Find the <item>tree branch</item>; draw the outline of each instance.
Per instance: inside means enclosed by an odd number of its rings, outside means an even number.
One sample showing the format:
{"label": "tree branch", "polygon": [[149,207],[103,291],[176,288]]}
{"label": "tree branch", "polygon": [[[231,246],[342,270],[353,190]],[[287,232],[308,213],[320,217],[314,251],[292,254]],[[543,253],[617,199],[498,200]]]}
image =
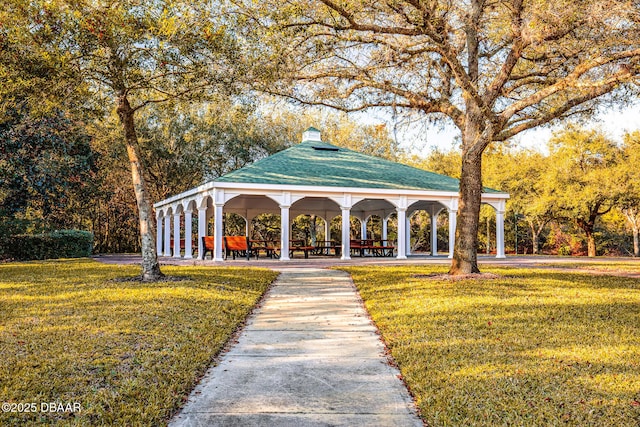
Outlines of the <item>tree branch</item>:
{"label": "tree branch", "polygon": [[[565,77],[561,79],[557,82],[511,105],[499,114],[500,119],[505,123],[515,114],[561,91],[580,87],[579,78],[589,71],[601,66],[624,59],[640,57],[640,48],[632,50],[614,53],[608,56],[600,56],[586,61],[576,66],[574,70]],[[633,77],[629,69],[623,69],[607,80],[607,82],[600,85],[609,87]],[[607,92],[599,90],[592,99]]]}

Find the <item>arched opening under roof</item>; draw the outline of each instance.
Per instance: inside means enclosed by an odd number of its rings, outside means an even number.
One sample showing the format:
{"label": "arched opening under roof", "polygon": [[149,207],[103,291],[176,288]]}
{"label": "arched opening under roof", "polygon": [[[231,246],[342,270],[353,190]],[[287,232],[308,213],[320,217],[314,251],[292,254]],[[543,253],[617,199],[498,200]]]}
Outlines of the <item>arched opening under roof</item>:
{"label": "arched opening under roof", "polygon": [[446,210],[446,206],[442,202],[425,200],[421,200],[411,204],[407,210],[407,255],[415,255],[429,253],[433,256],[437,256],[439,243],[446,234],[439,234],[439,230],[448,228],[448,216],[440,215]]}
{"label": "arched opening under roof", "polygon": [[292,204],[290,210],[292,219],[291,240],[297,244],[303,242],[305,246],[312,246],[316,248],[312,253],[319,255],[339,254],[338,248],[340,244],[340,231],[333,230],[331,225],[334,219],[340,217],[341,213],[340,207],[335,201],[325,197],[304,197]]}
{"label": "arched opening under roof", "polygon": [[359,220],[359,229],[352,230],[352,238],[350,242],[350,248],[351,254],[361,256],[393,256],[399,241],[389,238],[389,220],[397,211],[397,206],[385,199],[366,198],[354,204],[351,210],[351,215]]}
{"label": "arched opening under roof", "polygon": [[[487,255],[495,255],[498,257],[504,257],[505,248],[504,243],[504,212],[500,211],[498,207],[492,203],[483,203],[481,204],[478,234],[478,252]],[[514,249],[518,243],[516,238],[513,243]]]}

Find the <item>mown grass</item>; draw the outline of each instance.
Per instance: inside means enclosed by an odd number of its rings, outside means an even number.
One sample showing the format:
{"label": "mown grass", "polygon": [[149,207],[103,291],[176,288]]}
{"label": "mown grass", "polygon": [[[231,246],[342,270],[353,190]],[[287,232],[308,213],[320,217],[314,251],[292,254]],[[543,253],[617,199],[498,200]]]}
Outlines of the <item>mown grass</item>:
{"label": "mown grass", "polygon": [[115,281],[111,279],[139,274],[139,267],[106,265],[87,260],[63,260],[59,261],[0,265],[0,402],[19,403],[79,402],[82,409],[77,413],[0,413],[0,425],[163,425],[177,409],[233,332],[242,322],[277,274],[269,270],[221,268],[163,267],[165,274],[188,277],[193,280],[150,283]]}
{"label": "mown grass", "polygon": [[596,271],[624,273],[640,273],[640,261],[635,260],[633,261],[618,261],[600,262],[596,261],[590,262],[563,262],[557,263],[539,264],[545,268],[572,269],[591,271]]}
{"label": "mown grass", "polygon": [[501,275],[500,279],[450,281],[418,276],[445,272],[447,267],[384,267],[375,269],[354,267],[346,269],[352,276],[370,314],[378,326],[416,401],[426,424],[432,426],[640,426],[640,280],[627,278],[535,269],[490,268],[486,271]]}

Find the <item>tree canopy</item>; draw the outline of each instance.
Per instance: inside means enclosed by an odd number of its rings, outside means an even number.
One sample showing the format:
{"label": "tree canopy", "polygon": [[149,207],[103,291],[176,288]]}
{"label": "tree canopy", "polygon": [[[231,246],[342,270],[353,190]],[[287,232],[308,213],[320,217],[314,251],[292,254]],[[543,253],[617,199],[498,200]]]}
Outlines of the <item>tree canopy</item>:
{"label": "tree canopy", "polygon": [[242,63],[234,38],[225,30],[224,21],[214,14],[215,8],[204,7],[186,2],[145,2],[130,0],[120,2],[104,1],[36,1],[10,0],[8,7],[7,20],[22,24],[12,27],[12,34],[40,55],[60,58],[56,61],[78,84],[89,89],[91,97],[87,99],[94,108],[108,109],[115,108],[120,122],[123,142],[126,147],[134,192],[136,196],[142,252],[142,277],[146,280],[154,280],[161,276],[155,245],[155,218],[148,190],[147,177],[138,138],[136,116],[147,105],[187,99],[196,100],[205,99],[218,92],[229,93],[236,89]]}
{"label": "tree canopy", "polygon": [[79,207],[75,202],[91,193],[96,172],[96,157],[90,146],[90,138],[85,127],[85,123],[77,121],[60,111],[51,111],[45,115],[32,115],[27,105],[9,112],[0,123],[0,224],[0,238],[10,231],[14,234],[37,231],[43,231],[76,226]]}
{"label": "tree canopy", "polygon": [[237,0],[236,4],[245,16],[251,16],[280,80],[261,89],[307,104],[326,105],[346,111],[383,107],[420,112],[438,119],[446,118],[458,128],[461,136],[461,198],[457,221],[456,244],[451,274],[477,272],[476,239],[482,187],[481,165],[483,153],[490,143],[506,140],[524,131],[570,115],[589,112],[606,94],[609,101],[620,100],[627,85],[636,83],[640,68],[640,11],[632,2],[590,0],[578,2],[509,0],[425,1],[398,0],[389,2],[317,0],[264,1],[259,3]]}

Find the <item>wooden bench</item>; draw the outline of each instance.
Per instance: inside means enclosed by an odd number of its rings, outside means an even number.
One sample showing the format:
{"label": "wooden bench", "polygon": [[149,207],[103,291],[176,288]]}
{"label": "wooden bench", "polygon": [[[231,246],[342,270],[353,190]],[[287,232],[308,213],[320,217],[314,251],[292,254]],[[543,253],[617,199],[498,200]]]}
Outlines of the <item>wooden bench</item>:
{"label": "wooden bench", "polygon": [[290,242],[290,246],[289,250],[290,254],[290,257],[293,257],[294,252],[299,251],[304,252],[304,258],[308,260],[309,252],[315,251],[313,250],[317,249],[313,246],[307,246],[303,240],[293,240],[291,241]]}
{"label": "wooden bench", "polygon": [[246,236],[224,236],[223,239],[226,254],[227,258],[230,253],[235,261],[236,256],[242,256],[249,260],[251,255],[255,253],[257,260],[258,258],[258,251],[252,251],[250,242]]}
{"label": "wooden bench", "polygon": [[211,257],[213,260],[214,256],[214,236],[203,236],[202,238],[203,254],[202,259],[204,260],[206,257],[207,252],[211,252]]}

